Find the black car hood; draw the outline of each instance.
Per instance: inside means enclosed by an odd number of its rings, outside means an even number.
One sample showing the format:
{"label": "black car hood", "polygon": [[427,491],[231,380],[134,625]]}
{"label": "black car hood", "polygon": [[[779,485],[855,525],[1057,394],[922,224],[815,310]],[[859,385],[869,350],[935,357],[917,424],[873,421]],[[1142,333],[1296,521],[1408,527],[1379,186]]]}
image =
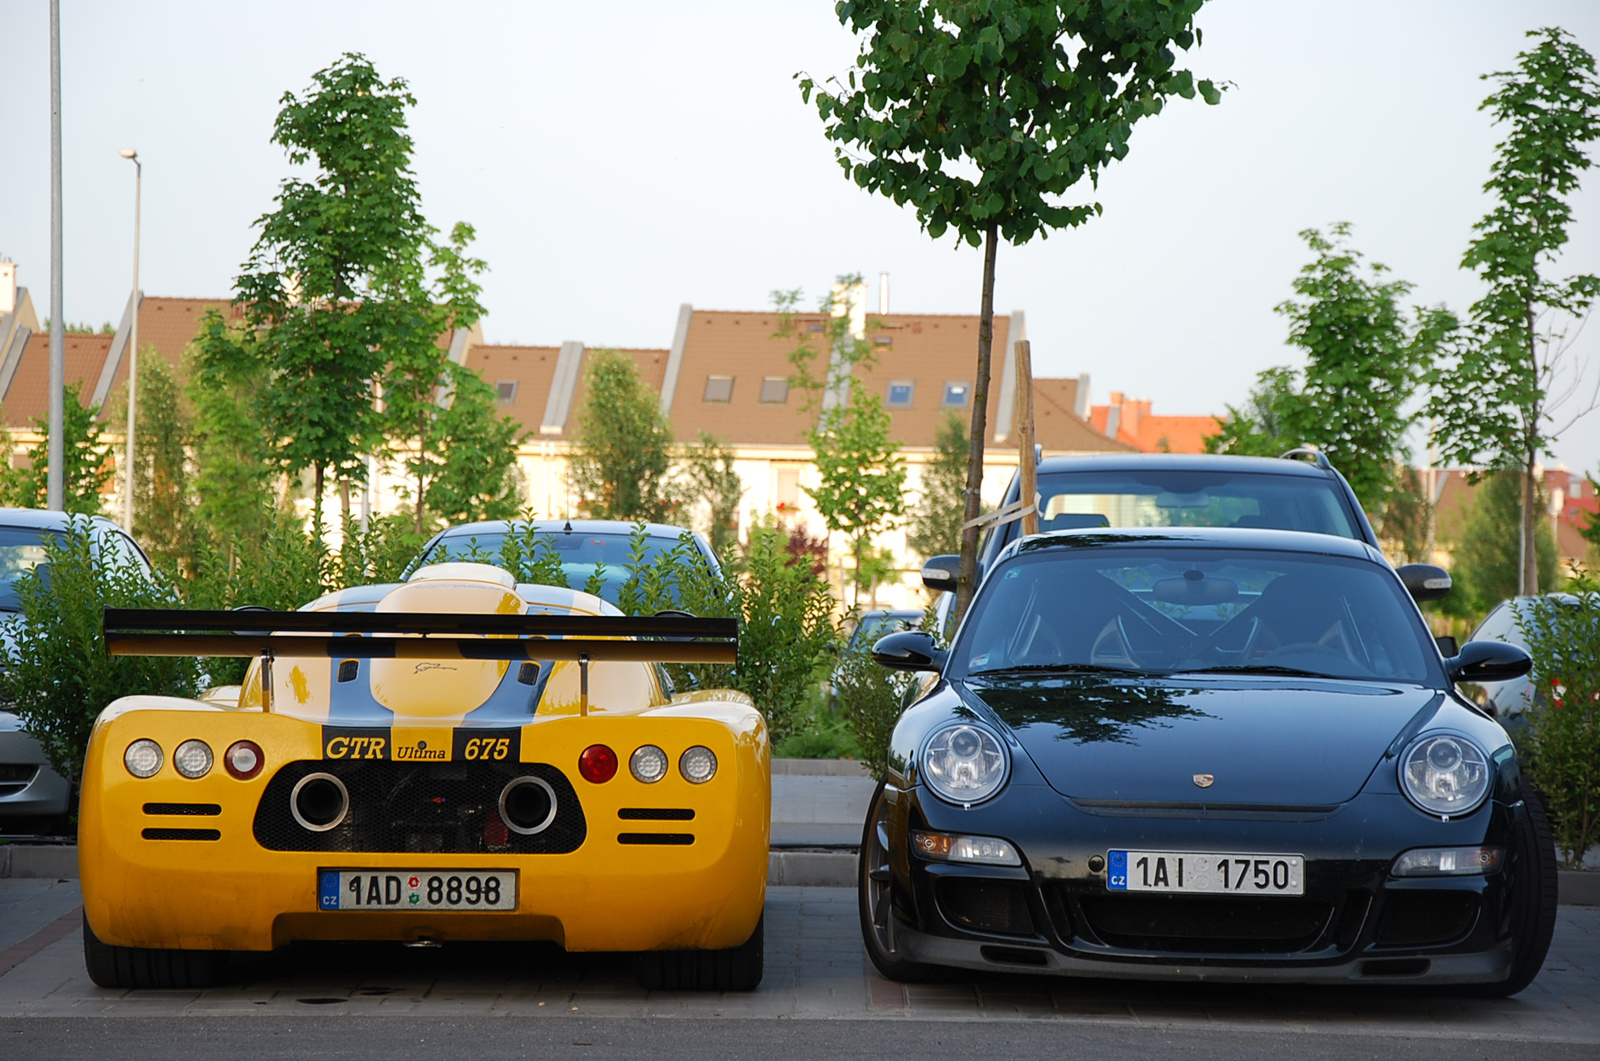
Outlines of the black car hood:
{"label": "black car hood", "polygon": [[[1270,679],[1124,680],[1088,677],[969,680],[964,689],[988,705],[1013,732],[1052,788],[1074,799],[1136,802],[1329,806],[1354,798],[1399,732],[1439,694],[1425,687],[1339,681]],[[1196,775],[1211,775],[1211,785],[1197,785]]]}

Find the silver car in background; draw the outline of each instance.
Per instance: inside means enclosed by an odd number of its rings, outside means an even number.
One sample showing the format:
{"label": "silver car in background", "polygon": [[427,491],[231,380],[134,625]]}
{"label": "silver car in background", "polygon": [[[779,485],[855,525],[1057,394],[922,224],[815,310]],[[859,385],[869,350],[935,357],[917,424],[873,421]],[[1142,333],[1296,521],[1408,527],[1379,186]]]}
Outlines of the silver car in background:
{"label": "silver car in background", "polygon": [[[53,770],[38,742],[23,727],[20,719],[0,702],[0,833],[8,834],[56,831],[65,822],[71,796],[69,782]],[[46,562],[45,540],[50,536],[64,537],[72,517],[63,512],[27,509],[0,509],[0,637],[11,640],[21,619],[15,582]],[[109,519],[87,516],[97,549],[150,570],[149,560],[135,542]]]}

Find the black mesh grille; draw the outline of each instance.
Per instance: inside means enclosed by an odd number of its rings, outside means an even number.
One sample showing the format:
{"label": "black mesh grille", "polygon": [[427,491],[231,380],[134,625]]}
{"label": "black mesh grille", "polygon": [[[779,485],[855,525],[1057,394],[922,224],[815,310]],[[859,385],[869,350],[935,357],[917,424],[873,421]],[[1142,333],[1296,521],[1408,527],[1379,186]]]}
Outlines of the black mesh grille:
{"label": "black mesh grille", "polygon": [[628,820],[651,820],[686,821],[695,819],[695,810],[686,808],[621,808],[618,812],[619,819]]}
{"label": "black mesh grille", "polygon": [[1312,946],[1321,936],[1333,913],[1332,903],[1292,898],[1255,899],[1158,896],[1095,896],[1082,898],[1080,907],[1088,927],[1108,945],[1132,949],[1192,953],[1294,953]]}
{"label": "black mesh grille", "polygon": [[216,816],[221,814],[222,809],[219,804],[209,803],[145,803],[143,809],[145,814],[163,816],[169,815],[188,816]]}
{"label": "black mesh grille", "polygon": [[220,830],[211,829],[170,828],[146,828],[141,832],[144,840],[213,841],[219,840],[221,836]]}
{"label": "black mesh grille", "polygon": [[1376,935],[1376,942],[1382,945],[1418,945],[1444,943],[1465,935],[1475,924],[1480,904],[1477,895],[1469,892],[1436,890],[1432,891],[1393,891],[1384,896],[1382,913]]}
{"label": "black mesh grille", "polygon": [[940,910],[953,925],[978,931],[1015,935],[1033,935],[1035,931],[1023,882],[966,877],[947,877],[937,881],[936,896]]}
{"label": "black mesh grille", "polygon": [[[547,764],[475,762],[471,763],[421,763],[348,761],[303,761],[286,764],[268,784],[255,815],[254,836],[265,849],[286,851],[562,854],[578,849],[586,837],[586,822],[575,791],[561,771]],[[349,810],[340,824],[325,832],[307,830],[294,819],[290,796],[297,781],[319,771],[337,776],[349,790]],[[546,780],[556,794],[556,818],[540,833],[526,835],[507,829],[498,809],[500,795],[507,782],[524,775]]]}

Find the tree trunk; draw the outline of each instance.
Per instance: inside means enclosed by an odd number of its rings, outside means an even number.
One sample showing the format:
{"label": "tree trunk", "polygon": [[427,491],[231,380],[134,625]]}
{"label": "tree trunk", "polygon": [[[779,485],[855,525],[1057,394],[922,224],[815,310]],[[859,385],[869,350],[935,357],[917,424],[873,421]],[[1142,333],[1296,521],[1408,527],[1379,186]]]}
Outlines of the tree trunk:
{"label": "tree trunk", "polygon": [[351,506],[350,479],[346,476],[341,476],[339,482],[341,509],[341,526],[348,526],[350,518]]}
{"label": "tree trunk", "polygon": [[976,377],[973,388],[973,405],[957,595],[954,614],[957,623],[963,615],[975,591],[976,559],[979,528],[970,525],[980,512],[988,392],[990,383],[993,322],[993,296],[998,227],[997,221],[990,221],[986,231]]}
{"label": "tree trunk", "polygon": [[325,477],[325,468],[321,463],[317,463],[314,467],[313,528],[315,540],[320,544],[322,540],[323,522],[322,505],[324,493]]}
{"label": "tree trunk", "polygon": [[1518,594],[1528,596],[1539,594],[1536,540],[1537,498],[1534,470],[1536,451],[1530,447],[1525,455],[1525,461],[1522,470],[1522,503],[1521,507]]}

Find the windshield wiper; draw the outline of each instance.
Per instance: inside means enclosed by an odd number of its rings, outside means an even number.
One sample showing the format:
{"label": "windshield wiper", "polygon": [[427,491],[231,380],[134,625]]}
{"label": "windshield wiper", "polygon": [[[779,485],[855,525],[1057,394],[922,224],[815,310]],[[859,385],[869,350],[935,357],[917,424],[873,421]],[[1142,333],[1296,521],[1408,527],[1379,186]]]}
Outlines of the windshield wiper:
{"label": "windshield wiper", "polygon": [[1043,673],[1066,673],[1135,675],[1147,673],[1136,668],[1116,667],[1085,663],[1056,663],[1052,664],[1035,664],[1015,665],[969,672],[969,677],[982,677],[1012,674]]}
{"label": "windshield wiper", "polygon": [[1195,674],[1227,673],[1241,674],[1295,676],[1339,679],[1340,676],[1297,668],[1273,665],[1227,665],[1193,669],[1183,669],[1172,673]]}

